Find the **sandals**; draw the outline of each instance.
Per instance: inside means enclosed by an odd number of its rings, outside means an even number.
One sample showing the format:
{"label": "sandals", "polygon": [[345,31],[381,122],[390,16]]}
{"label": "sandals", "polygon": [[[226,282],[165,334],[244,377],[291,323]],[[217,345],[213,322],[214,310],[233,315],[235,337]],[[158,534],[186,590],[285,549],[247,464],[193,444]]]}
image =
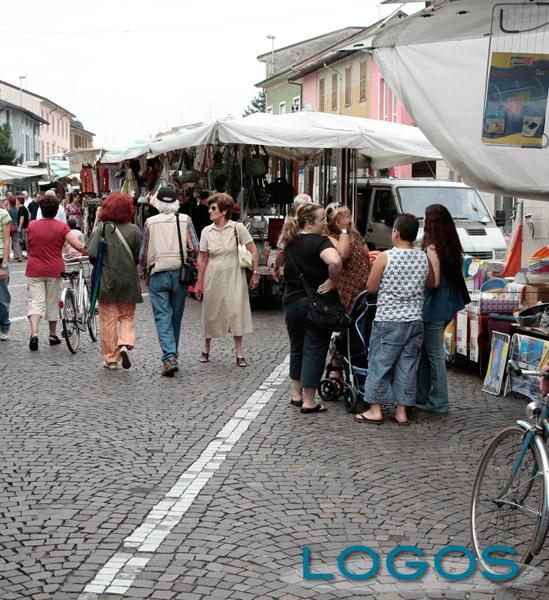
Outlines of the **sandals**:
{"label": "sandals", "polygon": [[296,400],[292,398],[291,400],[290,398],[290,405],[297,407],[299,407],[299,408],[303,406],[303,400]]}
{"label": "sandals", "polygon": [[316,404],[316,406],[311,408],[301,408],[300,411],[303,414],[310,414],[314,413],[327,412],[327,408],[321,404],[319,403],[320,404]]}
{"label": "sandals", "polygon": [[29,343],[29,349],[32,351],[37,351],[38,349],[38,341],[39,339],[37,335],[31,335]]}
{"label": "sandals", "polygon": [[61,341],[57,335],[50,335],[48,339],[49,343],[51,346],[61,344]]}
{"label": "sandals", "polygon": [[248,365],[245,358],[243,357],[236,357],[236,363],[238,367],[247,367]]}
{"label": "sandals", "polygon": [[202,352],[200,357],[199,360],[200,363],[205,363],[209,362],[209,353]]}
{"label": "sandals", "polygon": [[355,416],[354,420],[359,423],[365,423],[375,425],[379,425],[383,424],[384,420],[383,418],[379,419],[370,419],[366,417],[361,413],[360,413]]}
{"label": "sandals", "polygon": [[392,420],[400,426],[409,426],[410,424],[410,420],[401,421],[396,418],[397,417],[392,417]]}

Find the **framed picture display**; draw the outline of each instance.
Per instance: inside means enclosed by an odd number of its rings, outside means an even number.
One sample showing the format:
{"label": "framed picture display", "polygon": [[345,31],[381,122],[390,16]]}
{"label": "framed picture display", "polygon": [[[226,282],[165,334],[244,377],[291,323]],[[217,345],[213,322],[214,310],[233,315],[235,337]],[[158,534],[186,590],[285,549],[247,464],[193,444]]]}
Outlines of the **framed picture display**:
{"label": "framed picture display", "polygon": [[[549,342],[530,336],[519,334],[514,334],[510,344],[509,359],[515,361],[524,370],[540,370],[549,360]],[[509,373],[505,387],[505,395],[511,391],[524,395],[533,400],[540,400],[539,380],[535,377],[517,377]]]}
{"label": "framed picture display", "polygon": [[461,355],[468,356],[468,342],[467,338],[468,324],[468,313],[465,311],[459,311],[456,316],[456,353]]}
{"label": "framed picture display", "polygon": [[499,395],[503,386],[510,344],[510,335],[498,332],[492,334],[489,362],[482,390],[486,392],[495,395]]}
{"label": "framed picture display", "polygon": [[469,358],[472,362],[479,363],[479,346],[478,341],[480,332],[479,327],[479,316],[472,314],[469,321]]}

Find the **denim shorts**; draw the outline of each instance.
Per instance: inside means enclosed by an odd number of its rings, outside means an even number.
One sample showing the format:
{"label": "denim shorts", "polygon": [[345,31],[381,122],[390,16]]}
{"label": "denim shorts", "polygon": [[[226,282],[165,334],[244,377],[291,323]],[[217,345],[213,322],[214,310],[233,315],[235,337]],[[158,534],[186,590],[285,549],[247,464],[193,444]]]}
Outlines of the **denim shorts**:
{"label": "denim shorts", "polygon": [[404,322],[374,321],[370,341],[369,349],[368,372],[365,387],[365,401],[371,404],[387,404],[394,403],[406,406],[414,406],[416,401],[416,391],[417,369],[420,357],[423,335],[423,321]]}

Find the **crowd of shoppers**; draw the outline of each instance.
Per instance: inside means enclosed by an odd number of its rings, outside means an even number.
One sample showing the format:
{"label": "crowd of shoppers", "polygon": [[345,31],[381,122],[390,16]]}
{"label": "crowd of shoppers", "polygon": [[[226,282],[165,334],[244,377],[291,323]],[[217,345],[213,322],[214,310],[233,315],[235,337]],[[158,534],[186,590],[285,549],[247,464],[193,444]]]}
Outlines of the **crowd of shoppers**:
{"label": "crowd of shoppers", "polygon": [[[142,301],[140,273],[147,284],[161,352],[162,375],[172,377],[179,369],[179,341],[189,281],[182,279],[183,270],[197,265],[196,298],[202,301],[203,348],[198,361],[210,362],[212,338],[233,337],[236,366],[247,367],[242,338],[253,331],[248,290],[258,286],[258,252],[247,228],[232,219],[235,203],[228,194],[203,192],[195,203],[170,188],[161,188],[157,194],[154,215],[146,220],[142,233],[134,223],[134,203],[132,197],[114,192],[103,201],[96,226],[86,245],[82,238],[82,195],[74,194],[62,205],[53,190],[33,197],[8,195],[0,212],[0,341],[9,341],[9,262],[11,241],[14,260],[27,259],[28,315],[31,332],[29,346],[32,351],[38,350],[40,319],[49,321],[49,345],[62,343],[56,332],[64,249],[67,256],[86,252],[92,262],[98,258],[100,242],[105,242],[107,250],[102,256],[99,298],[101,349],[106,369],[131,368],[130,352],[136,344],[135,306]],[[401,214],[395,221],[392,234],[393,249],[380,253],[371,268],[372,258],[355,227],[348,207],[322,208],[304,193],[295,198],[292,212],[285,222],[276,257],[275,278],[284,264],[284,315],[290,343],[290,376],[294,390],[290,403],[306,414],[326,411],[314,397],[324,369],[331,333],[308,320],[309,302],[306,285],[331,302],[341,302],[348,313],[356,297],[364,289],[377,294],[377,311],[371,334],[365,399],[371,408],[355,417],[358,422],[380,424],[384,419],[383,406],[396,403],[394,418],[400,425],[409,423],[408,407],[416,406],[435,413],[449,412],[443,339],[444,329],[469,300],[462,274],[462,250],[452,217],[445,207],[433,204],[426,209],[421,249],[414,249],[419,223],[415,215]],[[250,253],[251,273],[242,265],[243,248]]]}

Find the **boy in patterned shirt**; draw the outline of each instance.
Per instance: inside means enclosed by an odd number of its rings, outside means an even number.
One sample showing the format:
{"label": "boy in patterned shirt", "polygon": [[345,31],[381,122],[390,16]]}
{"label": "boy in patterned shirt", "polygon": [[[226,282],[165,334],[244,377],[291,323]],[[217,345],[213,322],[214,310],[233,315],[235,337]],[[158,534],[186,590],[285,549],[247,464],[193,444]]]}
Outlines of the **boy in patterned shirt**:
{"label": "boy in patterned shirt", "polygon": [[383,421],[381,406],[397,402],[394,419],[400,425],[408,425],[407,407],[415,405],[417,370],[423,338],[423,308],[424,290],[429,272],[429,263],[425,253],[413,248],[420,222],[414,215],[404,213],[398,216],[394,222],[392,234],[393,248],[380,254],[373,265],[366,287],[370,293],[378,293],[376,314],[370,338],[368,373],[365,385],[365,400],[372,407],[364,413],[355,415],[358,422],[380,425]]}

